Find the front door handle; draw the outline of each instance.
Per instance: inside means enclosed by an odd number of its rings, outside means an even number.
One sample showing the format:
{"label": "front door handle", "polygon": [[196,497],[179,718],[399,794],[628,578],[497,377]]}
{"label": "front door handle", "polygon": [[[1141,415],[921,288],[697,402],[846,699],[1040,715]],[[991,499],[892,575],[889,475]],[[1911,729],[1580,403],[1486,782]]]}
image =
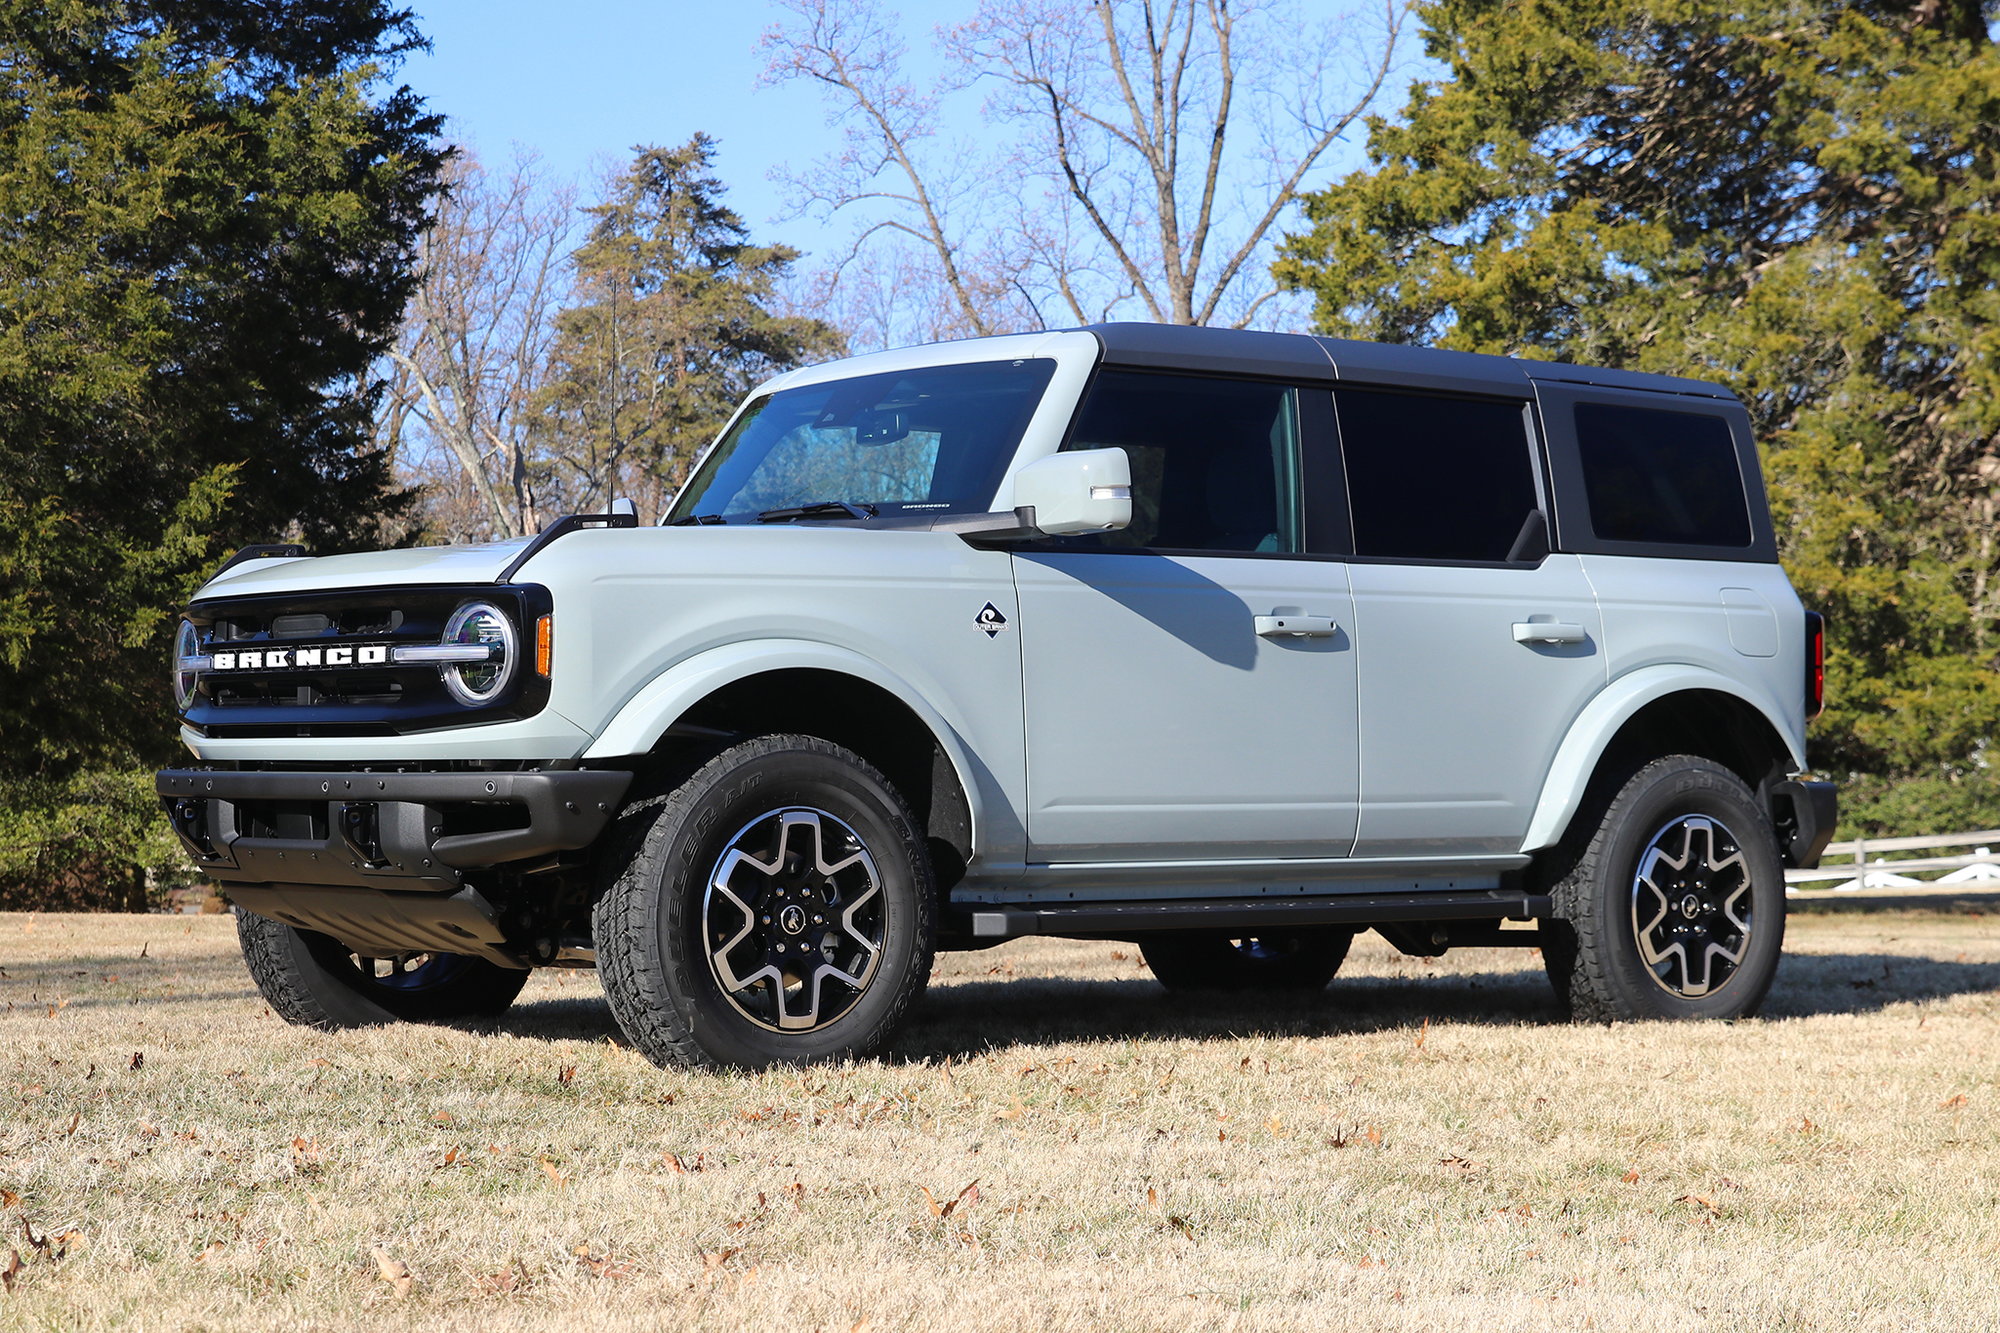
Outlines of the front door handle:
{"label": "front door handle", "polygon": [[1292,614],[1272,614],[1255,616],[1255,632],[1261,637],[1329,637],[1335,635],[1340,627],[1331,617]]}
{"label": "front door handle", "polygon": [[1512,635],[1515,642],[1525,644],[1578,644],[1586,641],[1586,630],[1582,624],[1548,621],[1515,622],[1512,626]]}

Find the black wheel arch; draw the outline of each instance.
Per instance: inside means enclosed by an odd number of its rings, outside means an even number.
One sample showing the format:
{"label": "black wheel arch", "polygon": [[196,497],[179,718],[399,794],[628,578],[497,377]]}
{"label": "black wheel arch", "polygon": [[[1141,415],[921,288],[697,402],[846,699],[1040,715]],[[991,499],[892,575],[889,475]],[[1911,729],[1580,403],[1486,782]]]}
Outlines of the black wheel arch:
{"label": "black wheel arch", "polygon": [[1598,757],[1586,793],[1558,845],[1566,841],[1579,822],[1591,821],[1628,778],[1657,758],[1675,753],[1707,759],[1735,773],[1756,795],[1774,824],[1783,824],[1786,813],[1778,789],[1793,769],[1789,747],[1768,718],[1747,700],[1719,690],[1685,690],[1664,696],[1641,707],[1615,732]]}
{"label": "black wheel arch", "polygon": [[666,791],[730,745],[761,734],[812,735],[852,751],[886,776],[911,809],[925,837],[941,895],[961,879],[972,855],[971,802],[943,745],[923,718],[893,693],[860,677],[822,668],[782,668],[754,674],[722,686],[682,713],[642,762],[633,790]]}

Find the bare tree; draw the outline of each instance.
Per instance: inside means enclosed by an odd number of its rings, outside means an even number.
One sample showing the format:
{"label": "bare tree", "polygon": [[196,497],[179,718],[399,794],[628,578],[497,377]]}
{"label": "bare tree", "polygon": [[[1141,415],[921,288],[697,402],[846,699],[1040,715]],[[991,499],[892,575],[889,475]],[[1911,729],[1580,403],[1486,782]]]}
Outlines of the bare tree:
{"label": "bare tree", "polygon": [[425,484],[427,526],[460,539],[516,536],[536,531],[543,517],[538,496],[531,401],[545,374],[558,304],[566,294],[567,262],[577,229],[574,190],[545,182],[530,157],[518,156],[505,177],[496,179],[463,149],[449,168],[447,192],[423,244],[423,280],[390,358],[393,368],[380,421],[403,473]]}
{"label": "bare tree", "polygon": [[[934,89],[920,90],[903,75],[906,53],[892,16],[871,0],[779,0],[791,17],[764,34],[768,82],[808,79],[823,86],[846,133],[842,151],[788,180],[802,210],[858,217],[852,244],[826,270],[829,298],[853,275],[879,290],[881,272],[918,261],[933,288],[916,319],[919,334],[988,333],[1041,325],[1051,318],[1084,322],[1132,311],[1161,322],[1251,324],[1276,292],[1265,261],[1271,230],[1335,143],[1370,107],[1395,68],[1408,0],[1380,0],[1379,20],[1365,37],[1357,20],[1310,26],[1279,0],[983,0],[972,20],[938,34],[947,74]],[[943,139],[939,99],[977,87],[988,88],[985,122],[1004,132],[992,152]],[[863,257],[880,248],[901,254],[886,265]]]}

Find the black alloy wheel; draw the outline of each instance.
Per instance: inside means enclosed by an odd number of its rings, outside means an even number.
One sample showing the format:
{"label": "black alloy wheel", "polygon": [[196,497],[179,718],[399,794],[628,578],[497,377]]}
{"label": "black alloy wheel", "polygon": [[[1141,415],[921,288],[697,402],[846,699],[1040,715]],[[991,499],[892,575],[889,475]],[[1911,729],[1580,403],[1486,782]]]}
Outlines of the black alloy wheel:
{"label": "black alloy wheel", "polygon": [[745,825],[729,840],[707,881],[701,921],[711,974],[728,1004],[742,1017],[773,1032],[810,1032],[837,1022],[865,992],[879,967],[885,938],[886,908],[880,873],[856,831],[830,812],[806,806],[769,811]]}
{"label": "black alloy wheel", "polygon": [[775,734],[742,742],[719,754],[669,792],[636,800],[622,813],[593,916],[599,971],[615,1017],[632,1043],[657,1064],[755,1068],[866,1056],[884,1046],[927,985],[934,947],[936,890],[926,845],[904,800],[881,773],[853,752],[816,737]]}
{"label": "black alloy wheel", "polygon": [[1579,815],[1561,846],[1544,855],[1541,867],[1555,908],[1552,919],[1542,922],[1543,958],[1559,998],[1580,1021],[1742,1017],[1755,1012],[1774,981],[1782,948],[1786,907],[1783,871],[1772,823],[1741,776],[1710,760],[1678,754],[1649,762]]}

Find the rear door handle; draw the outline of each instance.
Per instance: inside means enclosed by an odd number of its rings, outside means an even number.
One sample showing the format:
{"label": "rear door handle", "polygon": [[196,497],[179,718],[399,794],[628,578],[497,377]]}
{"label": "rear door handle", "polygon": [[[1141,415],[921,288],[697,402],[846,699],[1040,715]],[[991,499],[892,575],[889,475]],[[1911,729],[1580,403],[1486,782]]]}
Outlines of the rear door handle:
{"label": "rear door handle", "polygon": [[1515,642],[1525,644],[1578,644],[1586,641],[1586,630],[1582,624],[1548,621],[1515,622],[1512,626],[1512,635]]}
{"label": "rear door handle", "polygon": [[1255,616],[1255,632],[1261,637],[1329,637],[1335,635],[1340,627],[1331,617],[1290,614],[1273,614]]}

